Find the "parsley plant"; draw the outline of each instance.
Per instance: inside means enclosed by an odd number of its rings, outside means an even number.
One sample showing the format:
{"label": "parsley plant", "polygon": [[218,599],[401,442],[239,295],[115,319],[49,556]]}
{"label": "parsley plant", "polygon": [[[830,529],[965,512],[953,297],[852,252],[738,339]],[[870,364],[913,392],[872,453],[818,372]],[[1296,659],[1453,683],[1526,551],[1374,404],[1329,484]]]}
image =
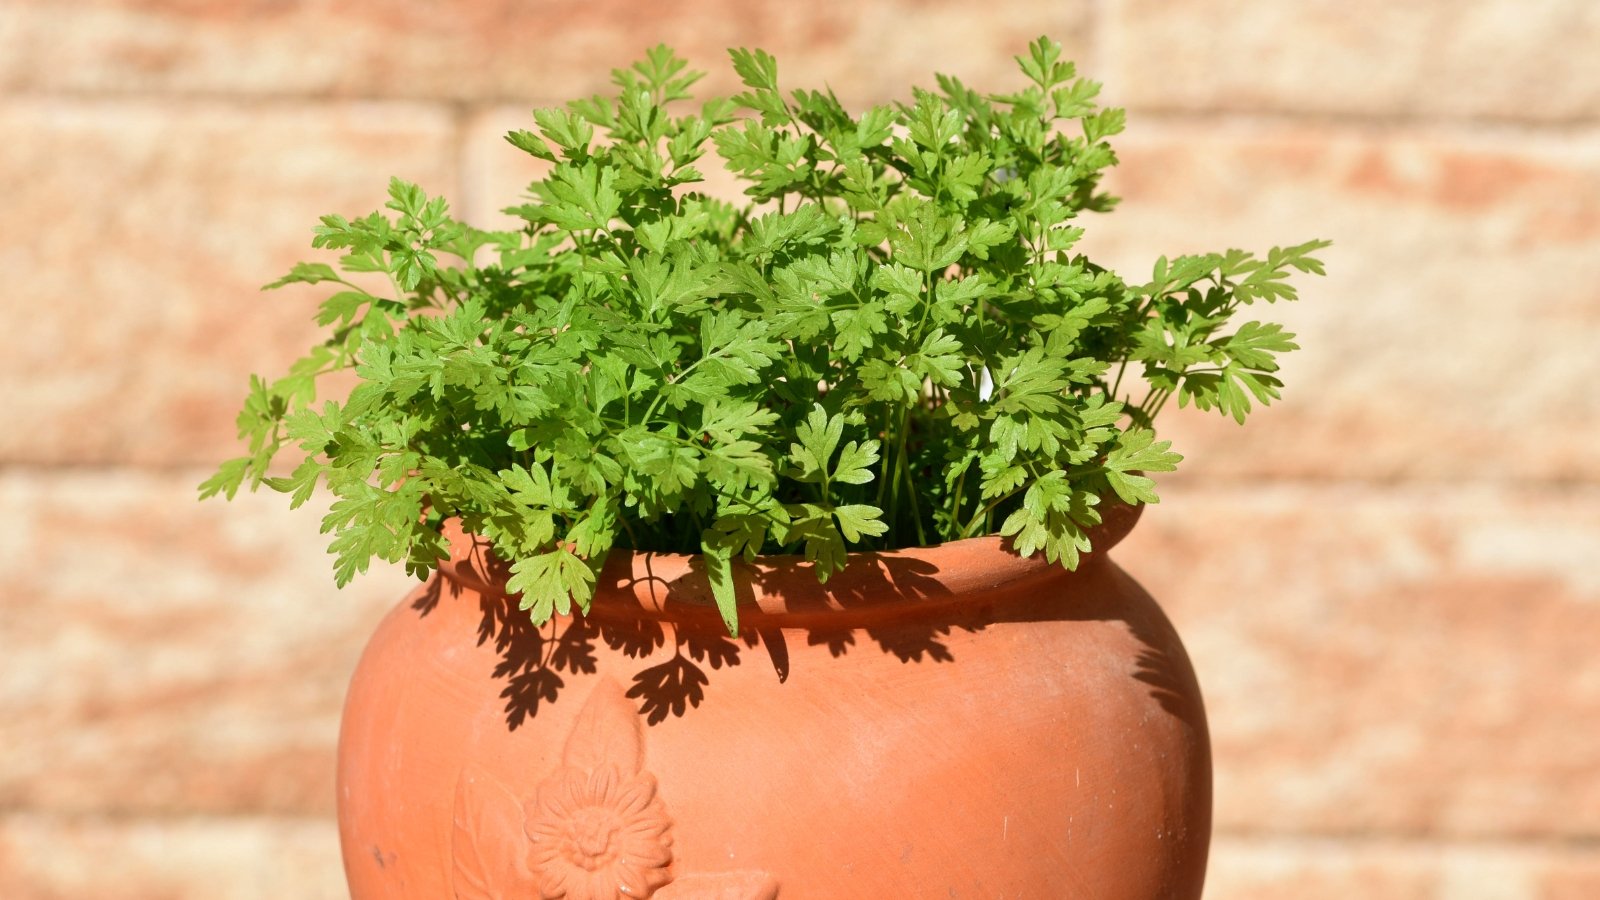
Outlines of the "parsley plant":
{"label": "parsley plant", "polygon": [[[275,382],[254,377],[237,425],[249,449],[200,486],[203,497],[266,484],[302,505],[321,484],[337,497],[324,521],[340,585],[379,557],[425,577],[447,553],[438,523],[454,515],[514,564],[509,585],[536,622],[589,606],[598,570],[612,548],[701,553],[727,626],[736,631],[732,560],[773,552],[802,552],[823,582],[844,565],[847,551],[921,545],[999,533],[1020,553],[1075,567],[1104,502],[1156,503],[1150,472],[1172,470],[1181,459],[1151,428],[1169,398],[1237,418],[1279,396],[1276,356],[1297,347],[1277,324],[1233,321],[1243,306],[1295,299],[1290,270],[1320,274],[1319,240],[1255,256],[1241,251],[1158,260],[1148,283],[1132,284],[1075,252],[1081,212],[1110,210],[1116,201],[1099,189],[1124,112],[1095,106],[1098,84],[1077,77],[1056,43],[1041,37],[1019,61],[1025,82],[1015,93],[985,97],[948,75],[904,102],[849,114],[829,91],[780,91],[776,60],[758,49],[730,52],[746,91],[683,111],[697,74],[664,46],[614,76],[617,92],[534,112],[535,129],[511,132],[509,143],[553,166],[511,213],[526,223],[519,231],[484,231],[452,219],[445,201],[394,179],[386,209],[359,218],[323,217],[312,246],[341,253],[337,266],[303,262],[269,288],[298,282],[332,287],[316,318],[332,335]],[[745,183],[749,202],[733,206],[693,190],[712,153]],[[343,401],[317,402],[319,377],[350,368],[360,381]],[[272,465],[286,447],[300,460],[291,472]]]}

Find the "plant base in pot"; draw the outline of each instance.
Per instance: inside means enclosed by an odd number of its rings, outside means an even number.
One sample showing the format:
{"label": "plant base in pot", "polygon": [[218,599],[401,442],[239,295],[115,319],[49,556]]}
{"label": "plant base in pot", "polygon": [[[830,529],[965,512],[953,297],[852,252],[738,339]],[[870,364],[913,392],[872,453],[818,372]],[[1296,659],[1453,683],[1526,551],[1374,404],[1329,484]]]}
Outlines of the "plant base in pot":
{"label": "plant base in pot", "polygon": [[1131,524],[1132,514],[1108,523],[1076,573],[1014,555],[989,538],[876,554],[855,554],[824,590],[795,559],[763,557],[748,569],[750,591],[739,641],[728,637],[694,557],[660,554],[619,555],[608,562],[589,615],[534,627],[506,596],[494,558],[451,522],[452,559],[381,623],[352,681],[340,742],[339,807],[346,866],[354,898],[815,898],[1048,896],[1138,900],[1200,896],[1210,820],[1210,769],[1204,713],[1182,644],[1153,600],[1104,553]]}

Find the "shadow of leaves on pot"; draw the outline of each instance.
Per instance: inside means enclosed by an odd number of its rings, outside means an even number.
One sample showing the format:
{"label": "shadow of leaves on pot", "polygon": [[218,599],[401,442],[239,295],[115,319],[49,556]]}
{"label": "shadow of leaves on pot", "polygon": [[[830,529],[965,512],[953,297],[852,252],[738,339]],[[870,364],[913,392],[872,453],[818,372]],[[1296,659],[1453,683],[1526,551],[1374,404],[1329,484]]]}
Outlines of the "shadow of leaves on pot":
{"label": "shadow of leaves on pot", "polygon": [[[715,670],[740,664],[740,644],[726,636],[667,626],[649,618],[591,619],[579,615],[536,626],[525,613],[503,596],[471,592],[447,578],[432,577],[411,607],[425,617],[438,607],[447,591],[453,599],[469,593],[479,605],[478,644],[491,644],[499,658],[490,675],[506,682],[500,696],[505,699],[506,726],[513,731],[537,714],[542,704],[555,702],[567,684],[563,675],[592,675],[598,671],[597,649],[599,643],[627,657],[643,660],[655,655],[668,642],[670,630],[674,653],[668,660],[644,668],[635,675],[626,696],[639,702],[639,712],[653,725],[670,715],[681,716],[704,701],[704,688],[709,682],[705,667]],[[747,642],[754,647],[758,639],[752,634]]]}
{"label": "shadow of leaves on pot", "polygon": [[[619,578],[608,588],[618,596],[640,596],[643,606],[614,605],[600,615],[561,617],[539,626],[504,595],[470,590],[437,575],[412,605],[423,616],[437,608],[445,592],[478,603],[477,643],[491,645],[499,658],[490,674],[506,683],[501,691],[508,729],[515,730],[560,696],[570,676],[597,674],[599,645],[641,664],[625,693],[650,726],[685,715],[705,702],[715,674],[747,663],[745,650],[763,649],[779,683],[790,678],[791,654],[786,632],[804,634],[805,647],[825,646],[834,659],[872,647],[908,665],[953,663],[957,658],[948,639],[955,632],[978,633],[998,623],[1047,620],[1121,621],[1141,647],[1129,676],[1144,685],[1166,712],[1204,729],[1197,689],[1175,632],[1150,597],[1128,576],[1107,560],[1088,561],[1076,572],[1003,598],[968,602],[953,596],[940,579],[937,567],[923,560],[892,558],[856,566],[822,586],[798,563],[777,563],[739,583],[745,627],[736,640],[725,633],[697,562],[669,581],[644,564],[644,575]],[[763,610],[754,597],[782,596],[782,612]]]}

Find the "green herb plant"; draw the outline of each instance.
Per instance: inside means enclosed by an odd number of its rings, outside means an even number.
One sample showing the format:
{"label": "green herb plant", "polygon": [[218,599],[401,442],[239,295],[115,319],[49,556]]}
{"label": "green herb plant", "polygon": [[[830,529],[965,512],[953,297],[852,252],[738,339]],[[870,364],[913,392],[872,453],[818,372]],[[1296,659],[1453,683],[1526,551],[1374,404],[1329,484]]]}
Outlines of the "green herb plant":
{"label": "green herb plant", "polygon": [[[1150,472],[1171,471],[1182,458],[1154,434],[1152,420],[1171,398],[1238,419],[1279,396],[1276,356],[1297,347],[1279,325],[1235,320],[1242,307],[1296,298],[1290,271],[1321,274],[1320,240],[1255,255],[1239,251],[1158,260],[1148,282],[1133,284],[1076,253],[1082,213],[1109,211],[1117,201],[1099,189],[1124,112],[1095,105],[1099,84],[1077,77],[1056,43],[1041,37],[1018,59],[1025,81],[1014,93],[986,97],[947,75],[906,102],[849,114],[830,91],[780,91],[776,61],[761,50],[730,51],[745,92],[683,111],[698,74],[664,46],[613,76],[618,92],[533,112],[536,129],[511,132],[509,143],[550,165],[518,207],[519,231],[484,231],[453,219],[444,200],[394,179],[386,209],[358,218],[323,216],[312,246],[341,253],[337,266],[302,262],[268,288],[299,282],[332,287],[316,318],[332,334],[275,382],[254,377],[237,425],[248,450],[200,486],[203,497],[266,485],[303,505],[321,483],[336,497],[324,521],[341,586],[379,557],[424,577],[448,554],[439,523],[453,515],[513,564],[508,586],[536,622],[588,608],[601,564],[613,549],[699,552],[729,631],[737,631],[733,561],[773,552],[801,552],[824,583],[853,550],[881,550],[999,533],[1019,552],[1075,568],[1106,502],[1156,503]],[[693,189],[715,157],[742,181],[748,201],[730,205]],[[358,381],[345,400],[318,403],[319,377],[351,369]],[[299,460],[292,470],[273,466],[286,447]]]}

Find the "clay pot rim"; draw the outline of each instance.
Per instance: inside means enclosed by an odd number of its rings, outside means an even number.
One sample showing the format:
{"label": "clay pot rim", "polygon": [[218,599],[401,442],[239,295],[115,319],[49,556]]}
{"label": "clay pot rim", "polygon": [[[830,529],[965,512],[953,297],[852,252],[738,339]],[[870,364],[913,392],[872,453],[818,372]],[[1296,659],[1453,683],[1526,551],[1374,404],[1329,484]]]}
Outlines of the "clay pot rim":
{"label": "clay pot rim", "polygon": [[[1024,558],[1011,549],[1009,540],[992,534],[925,547],[847,553],[846,566],[824,584],[817,581],[813,564],[794,554],[761,555],[749,563],[735,560],[741,623],[800,625],[818,617],[837,625],[845,618],[900,615],[910,610],[925,611],[954,604],[966,605],[1023,593],[1040,579],[1073,575],[1058,564],[1048,562],[1041,551]],[[616,615],[679,618],[718,617],[700,554],[618,550],[611,552],[598,578],[589,617]],[[493,555],[489,540],[464,531],[459,520],[451,517],[442,528],[451,545],[451,558],[439,564],[439,575],[455,585],[485,596],[505,597],[509,566]],[[1101,558],[1130,532],[1144,508],[1114,502],[1101,505],[1102,523],[1088,532],[1093,549],[1080,563],[1081,568]]]}

